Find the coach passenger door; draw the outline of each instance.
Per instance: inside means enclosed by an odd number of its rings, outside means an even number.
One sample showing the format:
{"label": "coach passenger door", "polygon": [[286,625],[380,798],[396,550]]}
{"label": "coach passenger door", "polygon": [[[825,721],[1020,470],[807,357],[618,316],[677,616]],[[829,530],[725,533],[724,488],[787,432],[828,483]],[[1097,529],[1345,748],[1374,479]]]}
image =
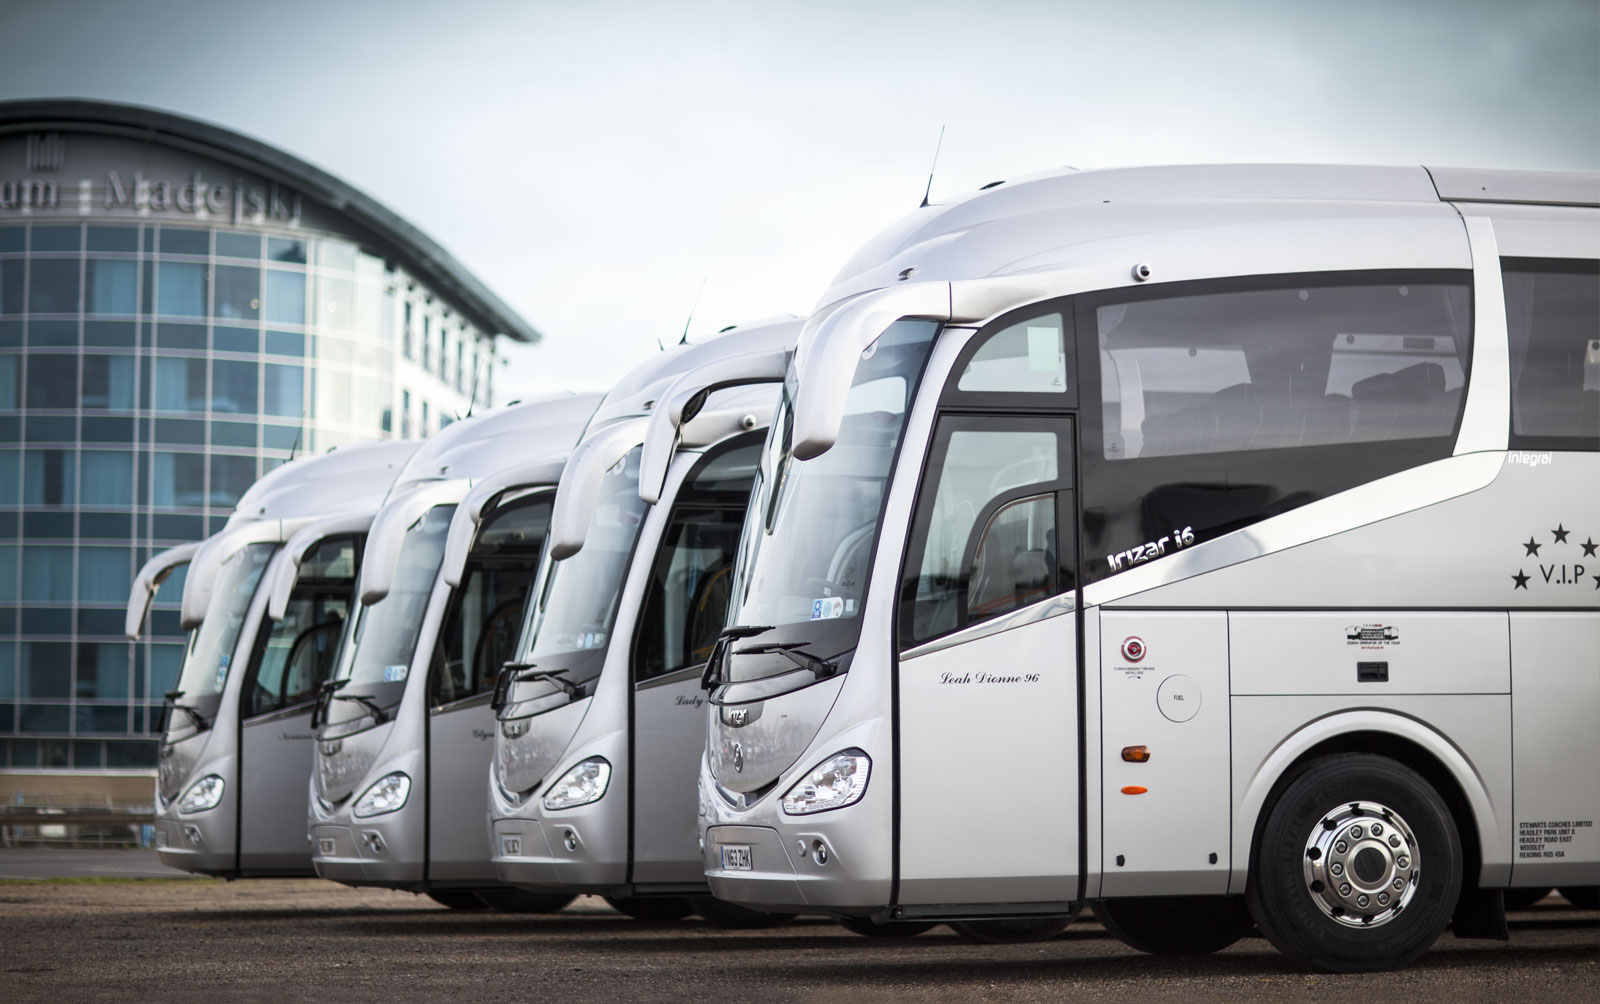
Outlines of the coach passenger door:
{"label": "coach passenger door", "polygon": [[1003,319],[975,335],[956,360],[933,428],[906,552],[897,623],[899,655],[900,904],[963,903],[1059,903],[1078,899],[1079,797],[1077,687],[1075,434],[1075,390],[1069,378],[1067,312],[1035,310]]}

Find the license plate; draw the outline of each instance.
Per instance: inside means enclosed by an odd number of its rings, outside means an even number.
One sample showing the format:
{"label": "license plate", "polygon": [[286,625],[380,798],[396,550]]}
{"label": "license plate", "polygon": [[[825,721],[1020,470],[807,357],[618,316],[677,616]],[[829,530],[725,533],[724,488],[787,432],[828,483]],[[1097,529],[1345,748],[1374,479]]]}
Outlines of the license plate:
{"label": "license plate", "polygon": [[500,839],[502,857],[516,857],[521,855],[521,843],[520,836],[508,835],[503,835]]}
{"label": "license plate", "polygon": [[318,838],[318,844],[319,854],[326,856],[330,856],[334,855],[336,848],[336,843],[334,838],[326,837]]}
{"label": "license plate", "polygon": [[752,871],[752,862],[751,847],[747,845],[719,845],[720,849],[722,870]]}

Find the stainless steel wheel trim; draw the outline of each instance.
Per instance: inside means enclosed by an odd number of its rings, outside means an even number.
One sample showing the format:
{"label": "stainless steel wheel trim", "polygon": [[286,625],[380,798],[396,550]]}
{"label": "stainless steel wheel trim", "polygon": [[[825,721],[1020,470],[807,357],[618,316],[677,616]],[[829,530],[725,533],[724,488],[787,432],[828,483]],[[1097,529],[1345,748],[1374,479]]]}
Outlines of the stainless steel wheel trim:
{"label": "stainless steel wheel trim", "polygon": [[1420,857],[1413,832],[1402,816],[1380,803],[1358,801],[1335,807],[1326,812],[1307,837],[1303,858],[1303,879],[1310,896],[1324,914],[1340,924],[1355,928],[1378,927],[1392,920],[1410,904],[1420,878]]}

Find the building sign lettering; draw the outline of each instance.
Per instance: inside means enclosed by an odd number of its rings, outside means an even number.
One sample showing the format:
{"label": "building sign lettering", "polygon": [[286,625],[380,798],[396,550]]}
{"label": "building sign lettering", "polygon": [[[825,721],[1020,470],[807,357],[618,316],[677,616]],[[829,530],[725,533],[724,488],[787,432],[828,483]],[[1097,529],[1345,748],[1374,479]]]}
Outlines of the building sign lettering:
{"label": "building sign lettering", "polygon": [[222,217],[237,225],[274,223],[296,228],[301,222],[302,195],[277,183],[256,183],[237,177],[225,180],[209,179],[198,169],[183,181],[147,177],[141,169],[128,174],[111,168],[102,181],[83,179],[75,184],[54,179],[26,178],[0,181],[0,209],[29,214],[40,211],[71,212],[86,216],[98,212],[144,216],[155,214],[185,216],[208,220]]}

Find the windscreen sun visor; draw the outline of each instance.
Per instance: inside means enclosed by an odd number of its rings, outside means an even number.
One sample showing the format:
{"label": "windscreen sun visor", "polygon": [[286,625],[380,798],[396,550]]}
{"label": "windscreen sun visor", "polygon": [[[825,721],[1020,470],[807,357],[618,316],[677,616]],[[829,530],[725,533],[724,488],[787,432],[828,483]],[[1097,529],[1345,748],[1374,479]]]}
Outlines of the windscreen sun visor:
{"label": "windscreen sun visor", "polygon": [[[763,383],[782,383],[787,372],[791,355],[790,347],[780,347],[716,360],[679,376],[661,397],[661,402],[654,410],[646,427],[640,464],[639,496],[642,500],[652,505],[660,500],[673,454],[686,425],[701,418],[711,419],[712,415],[703,411],[711,395],[720,390]],[[728,432],[738,431],[743,416],[733,416]],[[755,416],[758,421],[770,418],[770,414]],[[725,425],[729,423],[703,423]]]}
{"label": "windscreen sun visor", "polygon": [[646,421],[639,419],[619,422],[590,434],[577,446],[562,475],[557,491],[549,532],[549,547],[552,559],[563,560],[577,553],[583,546],[593,509],[597,502],[605,474],[643,441]]}
{"label": "windscreen sun visor", "polygon": [[298,530],[285,545],[283,551],[270,569],[269,594],[267,616],[275,621],[280,621],[285,617],[304,557],[329,537],[368,532],[374,518],[373,512],[359,512],[339,515],[316,520]]}
{"label": "windscreen sun visor", "polygon": [[845,404],[862,352],[896,321],[909,317],[961,324],[982,322],[1002,311],[1059,293],[1087,274],[1088,269],[1075,267],[966,280],[910,282],[859,294],[812,314],[800,335],[794,365],[799,380],[794,405],[792,452],[799,461],[824,454],[836,442],[843,419]]}
{"label": "windscreen sun visor", "polygon": [[407,531],[426,513],[435,506],[459,503],[468,490],[468,483],[464,478],[421,482],[387,501],[372,523],[365,547],[359,577],[358,593],[361,604],[369,605],[379,602],[388,595],[393,583]]}
{"label": "windscreen sun visor", "polygon": [[191,630],[203,623],[218,572],[227,560],[247,545],[257,543],[282,543],[302,527],[312,521],[311,517],[290,519],[263,519],[237,525],[224,530],[205,541],[191,560],[182,598],[180,624],[183,630]]}
{"label": "windscreen sun visor", "polygon": [[478,529],[484,518],[507,494],[527,489],[555,486],[559,481],[567,462],[566,455],[534,461],[509,468],[481,480],[469,491],[455,511],[448,533],[440,575],[451,588],[458,587]]}
{"label": "windscreen sun visor", "polygon": [[137,641],[141,636],[149,610],[162,583],[179,568],[189,563],[206,541],[195,541],[157,553],[148,560],[135,576],[130,592],[125,619],[125,635],[131,640]]}

